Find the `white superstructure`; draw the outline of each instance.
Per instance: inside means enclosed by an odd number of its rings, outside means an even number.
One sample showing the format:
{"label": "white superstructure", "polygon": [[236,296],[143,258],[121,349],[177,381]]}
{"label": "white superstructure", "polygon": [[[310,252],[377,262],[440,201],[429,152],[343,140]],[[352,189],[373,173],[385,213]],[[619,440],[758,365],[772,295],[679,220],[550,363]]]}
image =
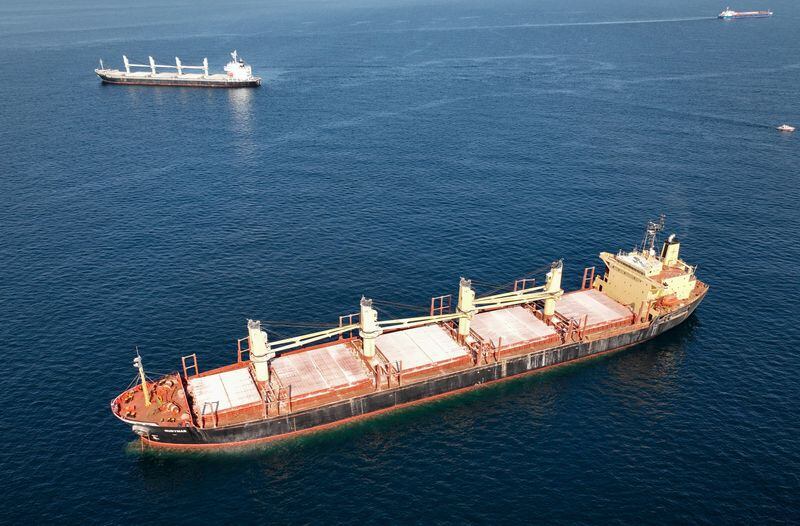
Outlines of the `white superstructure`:
{"label": "white superstructure", "polygon": [[235,50],[231,53],[232,61],[228,62],[224,69],[227,74],[227,76],[235,80],[248,80],[253,78],[252,71],[252,67],[244,62],[244,60],[239,57],[237,51]]}

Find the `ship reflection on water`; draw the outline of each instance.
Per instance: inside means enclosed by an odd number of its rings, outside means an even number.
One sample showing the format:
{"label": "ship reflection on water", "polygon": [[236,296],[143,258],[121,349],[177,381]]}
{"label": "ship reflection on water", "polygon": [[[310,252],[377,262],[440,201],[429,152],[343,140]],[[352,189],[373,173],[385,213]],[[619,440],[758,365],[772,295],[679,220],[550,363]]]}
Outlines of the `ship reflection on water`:
{"label": "ship reflection on water", "polygon": [[[113,99],[121,97],[127,106],[126,111],[138,115],[149,116],[157,119],[162,115],[173,115],[178,110],[183,116],[173,122],[179,123],[182,128],[194,126],[208,126],[208,120],[221,113],[225,114],[221,124],[236,138],[235,147],[238,154],[245,159],[249,159],[258,151],[254,137],[255,127],[256,95],[255,90],[246,88],[220,89],[202,89],[194,87],[175,87],[126,86],[106,92],[110,100],[109,104],[117,104]],[[201,112],[196,111],[199,104]]]}
{"label": "ship reflection on water", "polygon": [[254,132],[254,113],[255,109],[254,100],[254,90],[250,89],[230,89],[226,90],[228,99],[230,130],[237,137],[236,146],[237,153],[245,160],[253,157],[257,151],[256,143],[253,136]]}
{"label": "ship reflection on water", "polygon": [[696,329],[702,324],[696,316],[691,316],[686,322],[669,332],[621,353],[618,360],[609,363],[606,377],[598,379],[598,387],[618,401],[621,411],[640,411],[644,409],[651,415],[668,414],[680,388],[681,370],[687,357],[686,350],[695,338]]}

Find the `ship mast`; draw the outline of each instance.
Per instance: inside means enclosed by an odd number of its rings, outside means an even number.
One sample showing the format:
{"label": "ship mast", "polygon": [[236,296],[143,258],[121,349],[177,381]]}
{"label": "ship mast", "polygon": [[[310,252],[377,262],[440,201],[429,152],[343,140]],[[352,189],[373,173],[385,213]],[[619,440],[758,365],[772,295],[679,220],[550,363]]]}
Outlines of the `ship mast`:
{"label": "ship mast", "polygon": [[648,221],[641,247],[641,252],[646,253],[653,254],[656,240],[657,234],[662,231],[665,225],[665,214],[660,214],[658,221]]}
{"label": "ship mast", "polygon": [[144,398],[145,402],[145,406],[150,406],[151,403],[144,370],[142,360],[139,354],[137,346],[136,351],[137,355],[133,361],[133,366],[138,369],[140,377]]}

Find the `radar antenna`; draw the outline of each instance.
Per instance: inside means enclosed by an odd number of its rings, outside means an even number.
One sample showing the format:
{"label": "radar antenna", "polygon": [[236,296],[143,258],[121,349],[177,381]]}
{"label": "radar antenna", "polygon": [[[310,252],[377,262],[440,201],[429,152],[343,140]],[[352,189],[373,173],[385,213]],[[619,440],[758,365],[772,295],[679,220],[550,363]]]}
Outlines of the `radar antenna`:
{"label": "radar antenna", "polygon": [[665,215],[661,213],[658,221],[648,221],[641,247],[642,252],[648,251],[653,254],[655,245],[657,234],[663,230],[665,225]]}

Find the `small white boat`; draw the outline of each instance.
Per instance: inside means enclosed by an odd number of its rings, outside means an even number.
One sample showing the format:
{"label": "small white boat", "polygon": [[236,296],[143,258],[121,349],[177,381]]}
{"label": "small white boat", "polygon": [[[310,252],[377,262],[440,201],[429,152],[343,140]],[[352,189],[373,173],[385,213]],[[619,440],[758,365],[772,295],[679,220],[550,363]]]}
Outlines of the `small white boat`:
{"label": "small white boat", "polygon": [[718,17],[720,19],[728,20],[744,18],[762,18],[771,17],[774,13],[771,11],[746,11],[740,12],[732,10],[730,7],[726,7],[726,9],[719,14]]}
{"label": "small white boat", "polygon": [[787,124],[783,124],[775,128],[779,131],[784,132],[794,132],[796,128]]}

